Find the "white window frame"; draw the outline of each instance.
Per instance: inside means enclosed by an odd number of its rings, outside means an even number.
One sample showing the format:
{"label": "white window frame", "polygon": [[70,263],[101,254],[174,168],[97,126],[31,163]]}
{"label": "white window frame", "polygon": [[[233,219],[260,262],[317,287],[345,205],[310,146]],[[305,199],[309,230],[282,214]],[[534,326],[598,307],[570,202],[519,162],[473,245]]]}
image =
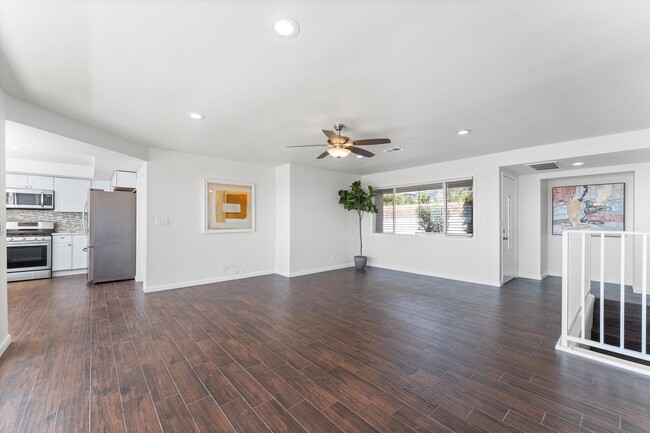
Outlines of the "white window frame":
{"label": "white window frame", "polygon": [[[392,190],[392,205],[393,209],[392,226],[392,233],[381,232],[377,232],[376,220],[377,216],[373,217],[373,235],[400,236],[423,236],[436,237],[443,236],[447,237],[474,238],[476,231],[476,211],[475,202],[476,180],[475,176],[466,176],[457,178],[400,185],[373,188],[380,191]],[[420,233],[409,234],[403,233],[396,233],[396,211],[395,207],[396,189],[412,188],[415,190],[423,186],[431,185],[434,184],[443,184],[444,208],[444,232]],[[472,228],[473,233],[448,233],[447,185],[449,183],[472,180],[472,193],[474,196],[472,202],[472,217],[473,221]]]}

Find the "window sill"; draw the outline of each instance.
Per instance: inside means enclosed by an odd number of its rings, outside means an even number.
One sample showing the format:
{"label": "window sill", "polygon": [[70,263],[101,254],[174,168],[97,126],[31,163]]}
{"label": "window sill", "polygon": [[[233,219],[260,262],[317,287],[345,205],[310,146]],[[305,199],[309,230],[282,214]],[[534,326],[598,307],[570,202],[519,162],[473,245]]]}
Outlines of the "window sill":
{"label": "window sill", "polygon": [[413,234],[389,233],[381,233],[373,232],[372,235],[383,236],[409,237],[420,237],[443,238],[451,238],[470,239],[474,239],[474,234],[458,234],[436,233],[417,233]]}

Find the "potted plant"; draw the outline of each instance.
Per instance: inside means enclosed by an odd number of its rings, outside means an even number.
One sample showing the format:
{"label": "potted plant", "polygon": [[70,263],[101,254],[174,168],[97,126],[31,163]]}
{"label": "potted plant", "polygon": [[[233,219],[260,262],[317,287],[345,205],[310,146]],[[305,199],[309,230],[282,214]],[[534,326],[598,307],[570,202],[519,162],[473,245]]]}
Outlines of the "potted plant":
{"label": "potted plant", "polygon": [[360,179],[352,183],[350,190],[339,190],[339,202],[347,211],[356,211],[359,219],[359,238],[360,244],[359,255],[354,257],[355,267],[360,270],[365,268],[367,261],[367,257],[363,256],[362,225],[362,219],[366,212],[371,213],[377,213],[378,209],[373,200],[376,195],[376,193],[372,186],[369,186],[367,191],[362,187]]}

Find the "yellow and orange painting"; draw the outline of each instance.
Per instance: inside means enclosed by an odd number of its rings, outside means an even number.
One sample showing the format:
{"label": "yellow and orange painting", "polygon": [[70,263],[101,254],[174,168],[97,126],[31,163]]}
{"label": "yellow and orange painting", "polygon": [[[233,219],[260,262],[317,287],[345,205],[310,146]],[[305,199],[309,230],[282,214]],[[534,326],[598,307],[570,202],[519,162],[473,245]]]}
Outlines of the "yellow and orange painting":
{"label": "yellow and orange painting", "polygon": [[205,180],[205,184],[206,216],[205,214],[206,223],[204,228],[206,232],[215,232],[250,231],[254,230],[253,211],[253,194],[254,188],[253,184],[241,183],[242,184],[227,183],[220,181]]}

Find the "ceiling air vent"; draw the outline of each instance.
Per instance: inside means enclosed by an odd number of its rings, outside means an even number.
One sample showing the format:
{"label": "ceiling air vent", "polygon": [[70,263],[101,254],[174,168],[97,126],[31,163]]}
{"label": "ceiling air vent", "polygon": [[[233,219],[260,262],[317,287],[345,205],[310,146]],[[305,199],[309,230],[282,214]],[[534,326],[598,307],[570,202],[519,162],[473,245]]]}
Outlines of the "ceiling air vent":
{"label": "ceiling air vent", "polygon": [[536,171],[541,171],[550,170],[561,169],[561,168],[557,163],[557,161],[548,161],[546,162],[542,162],[527,164],[526,165]]}
{"label": "ceiling air vent", "polygon": [[395,147],[391,148],[383,150],[384,152],[389,153],[403,151],[404,149],[400,147]]}

